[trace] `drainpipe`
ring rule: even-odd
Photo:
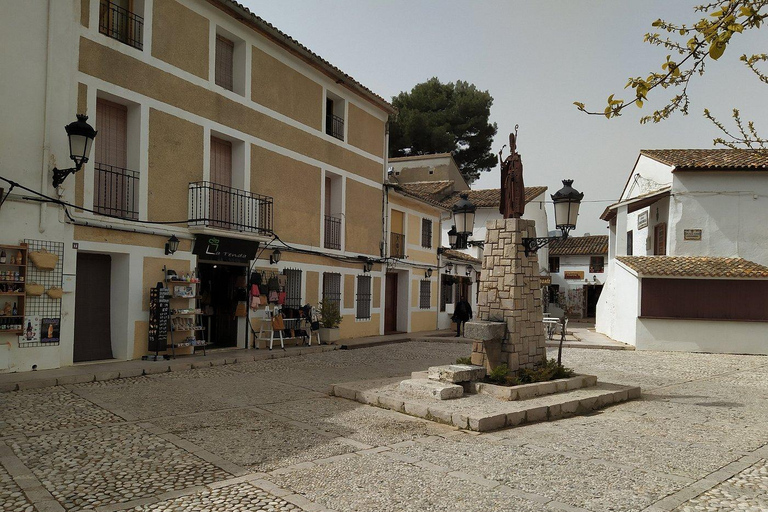
[[[49,129],[48,125],[50,104],[49,99],[53,93],[52,68],[51,52],[53,47],[53,37],[51,28],[52,12],[52,0],[48,0],[46,28],[47,32],[46,62],[45,79],[46,86],[44,99],[43,120],[43,128],[42,133],[43,137],[42,152],[41,189],[44,194],[47,189],[50,152]],[[45,232],[45,220],[47,212],[47,203],[40,203],[40,209],[38,230],[41,234]]]
[[[385,183],[383,187],[382,223],[382,235],[380,247],[380,257],[386,257],[387,251],[387,239],[386,235],[387,231],[388,211],[388,187]],[[386,182],[388,178],[388,163],[389,141],[390,124],[388,120],[385,124],[384,145],[384,182]]]

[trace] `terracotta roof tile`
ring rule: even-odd
[[[768,267],[740,258],[685,256],[618,256],[616,259],[635,271],[641,276],[698,277],[725,278],[768,278]]]
[[[243,21],[250,21],[259,29],[275,39],[277,43],[281,44],[293,51],[301,57],[315,63],[327,73],[337,79],[337,83],[345,83],[388,113],[396,112],[395,107],[387,101],[329,62],[318,55],[302,44],[262,18],[254,14],[245,6],[234,0],[217,0],[220,4],[245,14],[249,19],[236,15],[232,16]]]
[[[467,193],[471,202],[478,207],[494,207],[498,208],[500,204],[500,188],[490,189],[459,191],[454,192],[449,196],[441,200],[446,206],[451,207],[460,200],[460,193]],[[548,187],[542,186],[525,187],[525,201],[528,203],[546,191]]]
[[[599,255],[608,253],[608,235],[593,235],[595,236],[571,237],[564,240],[560,239],[550,242],[549,247],[549,253],[551,256],[572,255]]]
[[[699,170],[703,169],[722,170],[753,170],[768,169],[768,150],[758,149],[753,150],[749,149],[666,149],[664,150],[641,150],[641,154],[663,163],[676,167],[676,170]]]
[[[443,184],[424,187],[420,187],[421,183],[415,183],[399,184],[391,181],[385,184],[385,185],[391,188],[395,191],[403,195],[413,198],[442,209],[447,209],[447,207],[437,199],[443,195],[443,194],[433,192],[433,189],[444,189],[451,186],[453,182],[423,182],[431,184]]]
[[[455,250],[447,248],[443,248],[443,255],[448,259],[458,261],[464,261],[470,263],[478,264],[482,264],[481,260],[465,253]]]

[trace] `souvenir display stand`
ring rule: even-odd
[[[26,293],[25,289],[27,270],[27,245],[0,245],[0,334],[22,334],[24,330],[25,302]]]
[[[171,305],[169,322],[170,345],[175,357],[175,349],[185,347],[202,347],[204,356],[208,342],[204,333],[206,329],[203,325],[203,313],[200,307],[200,280],[194,272],[183,275],[177,275],[174,271],[163,267],[165,287],[170,291]],[[194,307],[190,306],[190,300],[194,300]]]

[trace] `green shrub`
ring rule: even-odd
[[[521,383],[528,383],[543,382],[557,379],[573,377],[576,373],[571,369],[558,364],[556,359],[550,359],[533,369],[521,369],[519,372],[519,379]]]
[[[339,306],[337,302],[325,299],[320,302],[320,307],[321,323],[324,328],[334,328],[338,327],[342,320],[340,313]]]
[[[455,364],[465,365],[469,365],[473,363],[471,363],[471,358],[469,357],[460,357],[459,359],[458,357]]]

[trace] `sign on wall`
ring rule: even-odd
[[[259,245],[259,241],[254,241],[205,235],[197,235],[192,253],[196,255],[202,260],[225,261],[229,262],[246,263],[255,258]]]
[[[540,276],[540,282],[541,286],[546,286],[551,285],[551,281],[552,282],[551,276]]]
[[[567,280],[580,280],[584,279],[584,272],[582,271],[565,271],[564,274],[564,278]]]
[[[702,229],[684,229],[684,240],[699,241],[702,239]]]
[[[638,229],[642,229],[647,227],[648,225],[648,211],[644,211],[638,215],[637,220],[637,225]]]

